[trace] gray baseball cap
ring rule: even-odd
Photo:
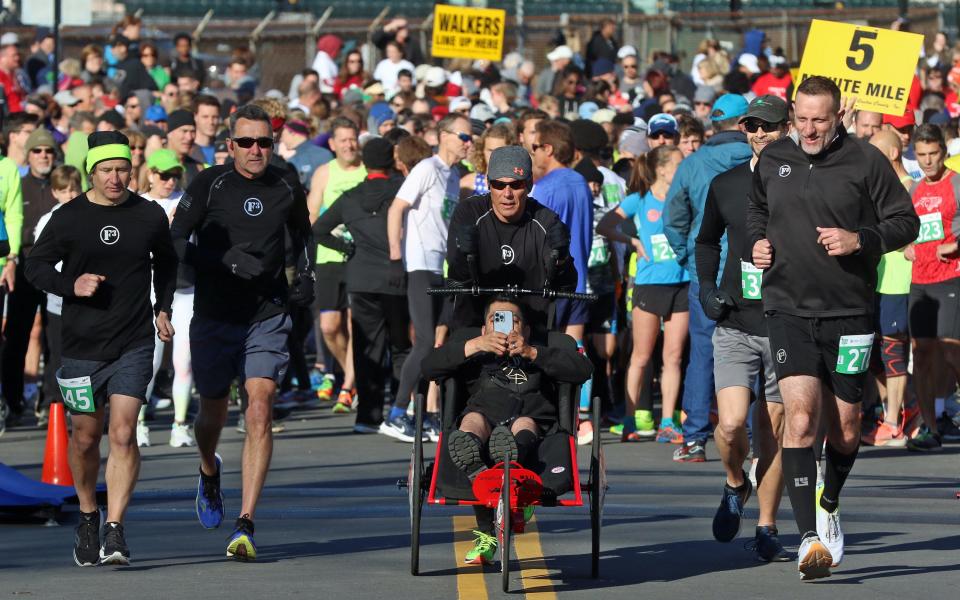
[[[756,98],[749,104],[747,112],[739,121],[742,122],[751,119],[758,119],[770,123],[780,123],[788,120],[788,107],[786,102],[782,99],[773,95],[764,95]]]
[[[497,180],[503,178],[510,178],[518,180],[529,180],[532,175],[532,162],[529,154],[522,146],[505,146],[495,149],[492,153],[488,164],[487,175],[488,180]]]

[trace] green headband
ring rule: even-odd
[[[131,151],[128,145],[116,143],[99,146],[89,149],[86,159],[86,169],[88,173],[92,173],[93,169],[96,164],[105,160],[118,159],[123,159],[132,162],[132,158]]]

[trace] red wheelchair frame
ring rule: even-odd
[[[502,462],[483,472],[473,483],[474,500],[447,498],[438,494],[437,481],[440,461],[450,459],[438,453],[431,465],[425,465],[422,436],[425,401],[421,394],[416,397],[416,435],[406,481],[398,481],[398,486],[407,488],[411,529],[411,575],[418,575],[421,517],[424,503],[443,506],[483,506],[496,510],[496,522],[503,590],[509,592],[511,534],[524,532],[523,508],[530,506],[583,507],[585,494],[589,504],[591,527],[591,576],[596,579],[599,575],[600,534],[602,523],[602,510],[607,486],[604,459],[599,426],[600,408],[598,399],[593,399],[591,419],[595,433],[592,445],[588,481],[584,485],[581,481],[577,460],[576,432],[579,421],[579,386],[567,385],[559,387],[560,431],[567,435],[569,444],[573,498],[564,496],[545,498],[540,476],[516,463]],[[454,411],[457,393],[441,383],[444,394],[442,404],[444,428],[436,448],[444,448],[443,437],[452,428],[459,411]],[[557,343],[574,346],[573,338],[552,331],[549,343],[552,347]],[[480,333],[477,329],[455,332],[461,336]]]

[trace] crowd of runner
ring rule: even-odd
[[[486,323],[490,307],[426,295],[434,287],[513,284],[596,294],[597,300],[503,306],[518,312],[515,337],[484,335],[463,352],[508,355],[538,364],[523,327],[556,329],[572,336],[593,367],[579,402],[583,414],[599,402],[606,427],[621,441],[675,444],[674,462],[703,462],[712,437],[727,475],[713,536],[732,541],[754,486],[760,502],[755,551],[764,561],[791,559],[777,539],[776,512],[786,486],[803,539],[798,558],[804,576],[821,577],[843,557],[838,495],[861,444],[934,451],[960,436],[953,398],[960,375],[960,157],[960,54],[942,33],[927,41],[903,116],[858,111],[828,79],[792,80],[789,58],[754,29],[738,48],[706,38],[685,70],[679,57],[659,50],[646,57],[616,40],[616,22],[606,20],[585,44],[556,40],[542,67],[514,52],[500,62],[426,59],[403,18],[390,21],[371,38],[382,61],[369,65],[354,41],[323,34],[314,60],[283,90],[262,88],[253,52],[237,47],[225,69],[206,69],[185,33],[174,36],[172,56],[162,56],[137,17],[125,17],[104,44],[91,43],[53,68],[54,36],[40,29],[34,39],[0,36],[3,145],[0,173],[5,321],[2,348],[2,427],[46,427],[51,402],[65,402],[73,417],[72,465],[83,512],[74,555],[80,565],[130,560],[120,523],[139,468],[138,448],[158,442],[159,423],[170,423],[169,445],[200,448],[197,512],[204,527],[218,527],[224,516],[217,443],[232,402],[242,406],[244,502],[227,555],[253,560],[253,515],[269,464],[273,437],[291,410],[328,410],[345,416],[354,432],[414,441],[413,397],[425,394],[424,436],[439,438],[439,391],[428,379],[464,359],[434,353],[458,327]],[[110,405],[109,529],[101,549],[94,492],[107,399]],[[472,474],[483,467],[472,441],[487,442],[490,427],[463,419],[458,464]],[[539,434],[520,417],[511,429],[521,450]],[[484,531],[468,561],[492,557],[490,536]],[[599,434],[585,417],[576,434],[580,444]],[[545,372],[584,367],[555,357]]]

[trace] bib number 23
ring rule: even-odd
[[[869,366],[870,357],[873,348],[874,334],[865,334],[863,335],[848,335],[840,337],[838,352],[837,364],[835,369],[837,373],[853,375],[865,372]]]
[[[71,412],[80,413],[92,413],[96,411],[92,382],[89,376],[67,379],[61,379],[58,374],[57,380],[65,405]]]

